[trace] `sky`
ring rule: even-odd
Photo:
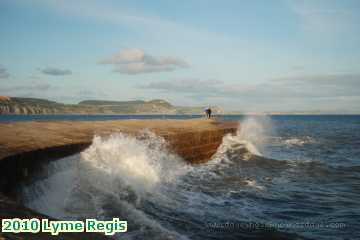
[[[136,100],[165,99],[177,106],[198,106],[217,105],[229,111],[258,112],[281,111],[294,111],[349,112],[360,113],[360,1],[356,0],[184,0],[128,0],[0,0],[0,95],[23,97],[44,98],[66,103],[75,103],[87,99],[116,100]]]

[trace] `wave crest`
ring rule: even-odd
[[[176,155],[169,152],[167,146],[166,141],[162,138],[149,131],[145,131],[140,135],[136,137],[121,133],[112,134],[110,137],[105,137],[95,136],[91,146],[81,153],[81,158],[80,162],[100,172],[101,173],[97,175],[106,176],[112,183],[116,178],[124,184],[131,187],[138,193],[151,192],[153,188],[162,183],[174,181],[176,177],[182,174],[186,171],[186,165],[182,159]],[[96,175],[88,179],[94,179],[93,183],[97,185]]]
[[[236,151],[238,155],[240,152],[243,160],[250,160],[253,155],[262,156],[263,148],[264,150],[268,138],[271,134],[273,130],[270,118],[266,116],[257,116],[255,117],[248,117],[241,121],[237,130],[236,135],[229,135],[224,136],[222,143],[217,152],[214,158],[224,158],[224,155],[230,151]]]

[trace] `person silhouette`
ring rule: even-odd
[[[211,117],[211,112],[212,112],[210,107],[209,107],[205,109],[206,116],[209,120]]]
[[[208,109],[208,117],[210,120],[212,112],[212,111],[210,107]]]

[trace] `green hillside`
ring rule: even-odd
[[[29,98],[7,97],[0,97],[0,114],[203,114],[203,107],[177,107],[166,101],[161,99],[156,99],[148,101],[137,100],[131,101],[119,101],[97,100],[88,100],[82,101],[77,104],[65,104],[47,100],[45,99]],[[219,108],[214,108],[215,113],[219,112]]]

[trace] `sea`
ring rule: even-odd
[[[338,240],[343,239],[360,239],[360,116],[344,115],[323,115],[229,116],[217,116],[222,121],[239,121],[238,134],[224,136],[222,144],[209,162],[191,166],[169,150],[165,140],[146,129],[139,138],[117,133],[107,137],[94,136],[92,145],[80,153],[60,160],[49,162],[32,181],[22,184],[18,190],[21,201],[28,207],[47,215],[61,219],[78,220],[93,218],[100,220],[110,220],[115,217],[128,221],[128,232],[114,235],[115,239],[294,239]],[[135,115],[121,116],[29,115],[0,116],[0,121],[42,121],[55,120],[86,121],[132,119],[188,119],[202,117],[198,116]]]

